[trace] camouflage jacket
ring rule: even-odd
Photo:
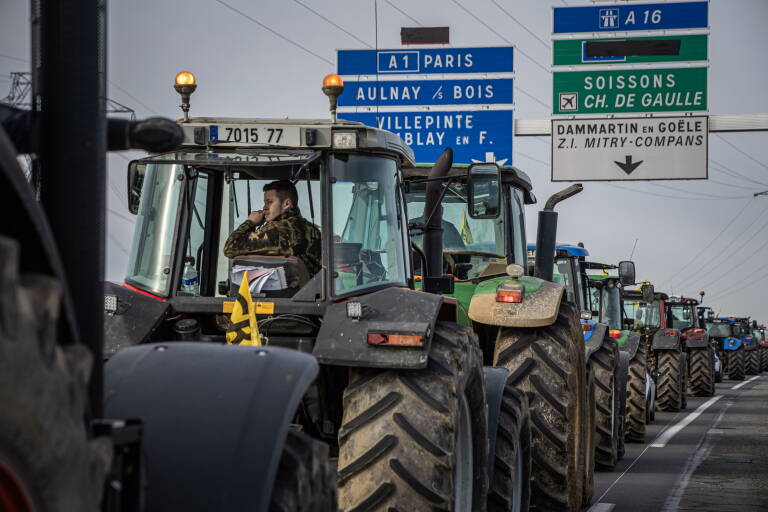
[[[314,275],[321,269],[321,237],[319,229],[313,224],[302,217],[298,209],[292,208],[287,210],[274,219],[259,226],[248,220],[242,223],[226,240],[223,251],[225,256],[229,258],[248,254],[269,256],[298,257],[304,262],[310,275]]]

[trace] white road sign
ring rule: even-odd
[[[607,181],[708,179],[708,116],[684,116],[680,117],[588,119],[552,119],[552,181]]]

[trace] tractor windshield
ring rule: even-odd
[[[336,295],[352,293],[366,288],[388,284],[406,285],[408,277],[406,250],[408,239],[407,228],[398,206],[401,202],[397,164],[393,159],[355,154],[337,154],[333,157],[331,187],[333,242],[333,288]]]
[[[759,329],[754,329],[753,327],[752,331],[752,335],[756,342],[759,342],[764,341],[764,337],[763,332]]]
[[[610,329],[615,329],[620,330],[622,325],[621,304],[621,288],[614,286],[604,286],[601,291],[602,299],[600,314],[600,320],[608,325]]]
[[[460,280],[472,279],[479,276],[494,262],[501,263],[502,272],[506,265],[506,255],[504,233],[504,210],[497,219],[474,219],[467,214],[467,193],[466,184],[455,182],[450,184],[442,202],[443,214],[442,224],[443,232],[443,249],[447,259],[453,264],[453,271]],[[409,222],[424,224],[424,206],[426,183],[411,183],[407,198],[407,209]],[[422,246],[422,234],[415,234],[411,240],[420,247]],[[524,254],[522,250],[524,238],[520,237],[519,250]]]
[[[578,299],[580,295],[576,289],[577,283],[571,259],[567,258],[557,258],[554,263],[553,276],[553,281],[557,283],[565,286],[567,300],[579,306],[580,302]]]
[[[669,309],[671,320],[671,327],[675,329],[682,330],[690,328],[694,326],[693,311],[692,307],[690,305],[682,304],[674,304],[669,307]]]
[[[656,328],[661,328],[661,315],[660,302],[656,300],[651,303],[629,301],[625,302],[625,308],[628,306],[633,309],[634,329],[640,329],[645,327]]]
[[[727,323],[722,323],[706,322],[706,329],[710,336],[722,338],[729,337],[733,337],[733,330],[731,325]]]

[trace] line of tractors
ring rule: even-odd
[[[59,268],[56,243],[47,248],[53,267],[44,279],[19,262],[19,254],[37,247],[8,226],[2,232],[2,297],[0,465],[1,510],[87,510],[457,511],[579,510],[592,502],[595,469],[611,470],[624,453],[624,441],[642,442],[655,410],[684,410],[687,394],[710,395],[723,372],[733,379],[766,369],[765,329],[745,318],[716,318],[695,299],[669,297],[647,284],[628,291],[637,281],[633,262],[601,263],[590,260],[586,247],[557,243],[557,204],[582,191],[576,184],[550,197],[540,212],[535,245],[526,243],[525,207],[536,203],[529,177],[517,168],[488,163],[454,166],[450,147],[432,167],[417,166],[411,150],[396,134],[336,118],[334,105],[344,86],[339,76],[328,75],[322,89],[331,100],[332,120],[189,118],[190,96],[197,86],[191,73],[180,73],[174,86],[181,96],[185,117],[174,124],[159,120],[116,127],[101,119],[101,131],[118,132],[107,146],[80,148],[85,153],[139,147],[154,153],[128,165],[127,202],[136,223],[125,281],[105,284],[103,345],[60,336],[78,306],[68,298],[71,276]],[[222,242],[250,213],[264,185],[283,178],[296,183],[299,211],[322,231],[322,270],[311,276],[299,257],[256,254],[225,258]],[[231,271],[234,266],[281,270],[286,283],[252,293],[262,346],[233,346],[225,343],[237,294]],[[15,158],[24,136],[8,139],[6,122],[1,137],[3,177],[43,229],[49,223],[27,188]],[[104,381],[87,380],[92,368]]]

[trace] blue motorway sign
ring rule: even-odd
[[[345,81],[344,90],[338,101],[338,106],[401,106],[469,104],[513,104],[513,79],[502,79],[429,80],[395,81]]]
[[[587,32],[635,31],[681,29],[708,29],[708,1],[692,2],[641,4],[601,5],[577,7],[554,7],[554,34],[565,34]]]
[[[477,47],[475,48],[431,48],[425,49],[359,50],[337,50],[337,72],[341,75],[421,74],[478,73],[513,73],[513,47]]]
[[[481,110],[479,111],[383,112],[375,113],[340,113],[339,117],[347,120],[360,122],[396,133],[414,150],[417,163],[434,163],[446,147],[452,147],[454,152],[454,163],[461,164],[490,160],[511,166],[512,159],[513,110]]]

